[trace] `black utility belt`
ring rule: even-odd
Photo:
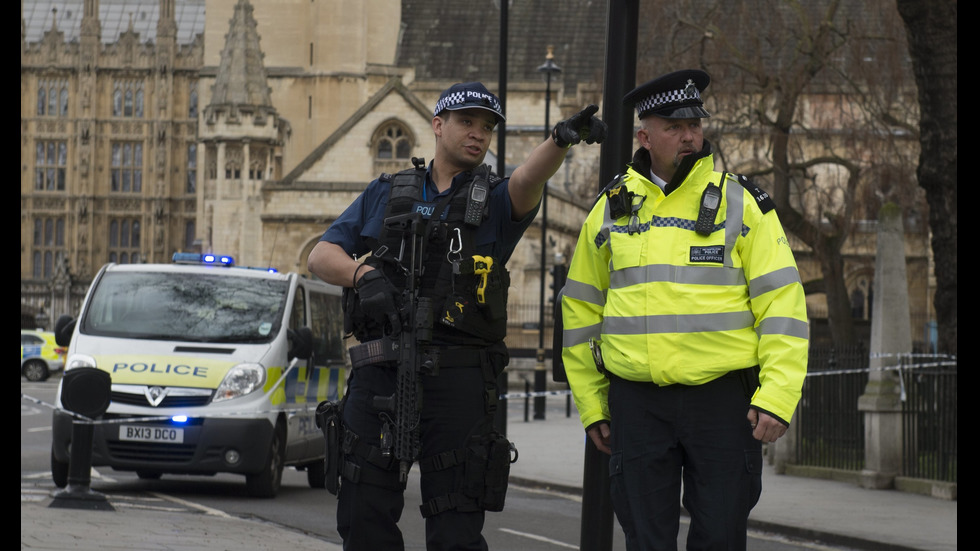
[[[381,365],[395,367],[400,359],[397,340],[386,337],[349,347],[352,368],[358,368],[370,365]],[[430,348],[438,356],[440,368],[462,367],[482,367],[487,355],[487,348],[478,346],[442,346]]]

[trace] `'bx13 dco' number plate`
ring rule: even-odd
[[[159,443],[183,443],[183,429],[168,427],[140,426],[132,426],[122,425],[119,430],[119,439],[126,441],[135,441]]]

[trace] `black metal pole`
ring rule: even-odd
[[[622,170],[630,159],[633,142],[633,111],[624,109],[621,100],[636,83],[636,66],[638,6],[639,0],[610,0],[607,24],[605,73],[604,84],[603,119],[609,127],[607,139],[601,145],[599,191]],[[613,510],[609,490],[608,457],[597,449],[590,439],[586,437],[580,551],[609,551],[612,547]]]
[[[500,5],[500,18],[499,57],[498,96],[501,102],[502,112],[506,115],[508,28],[508,0],[501,0]],[[506,121],[499,121],[497,133],[497,174],[502,177],[506,176]],[[505,397],[499,401],[494,420],[495,429],[502,435],[506,435],[508,401]],[[497,378],[497,392],[505,396],[508,389],[508,372],[505,368]]]
[[[545,321],[545,282],[547,270],[546,265],[546,251],[548,184],[547,180],[543,188],[541,214],[541,249],[540,254],[541,258],[540,265],[541,270],[539,316],[539,338],[537,354],[537,362],[535,370],[535,392],[544,392],[546,388],[545,352],[544,345]],[[550,105],[551,83],[551,71],[546,69],[546,102],[544,129],[544,140],[550,138]],[[544,395],[534,397],[534,419],[545,419],[546,399]]]

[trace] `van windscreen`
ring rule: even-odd
[[[99,280],[80,326],[82,333],[104,336],[161,340],[232,343],[259,343],[271,341],[280,330],[288,292],[288,281],[249,277],[236,277],[222,271],[213,275],[197,273],[108,272]]]

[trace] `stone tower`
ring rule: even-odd
[[[203,111],[199,132],[199,165],[205,169],[200,173],[197,197],[198,219],[202,224],[202,251],[233,255],[239,264],[258,266],[269,261],[260,257],[262,232],[259,220],[263,204],[261,185],[264,180],[277,180],[281,175],[282,147],[289,134],[288,123],[279,117],[271,101],[256,22],[251,4],[246,0],[240,0],[235,6],[223,47],[210,101]]]

